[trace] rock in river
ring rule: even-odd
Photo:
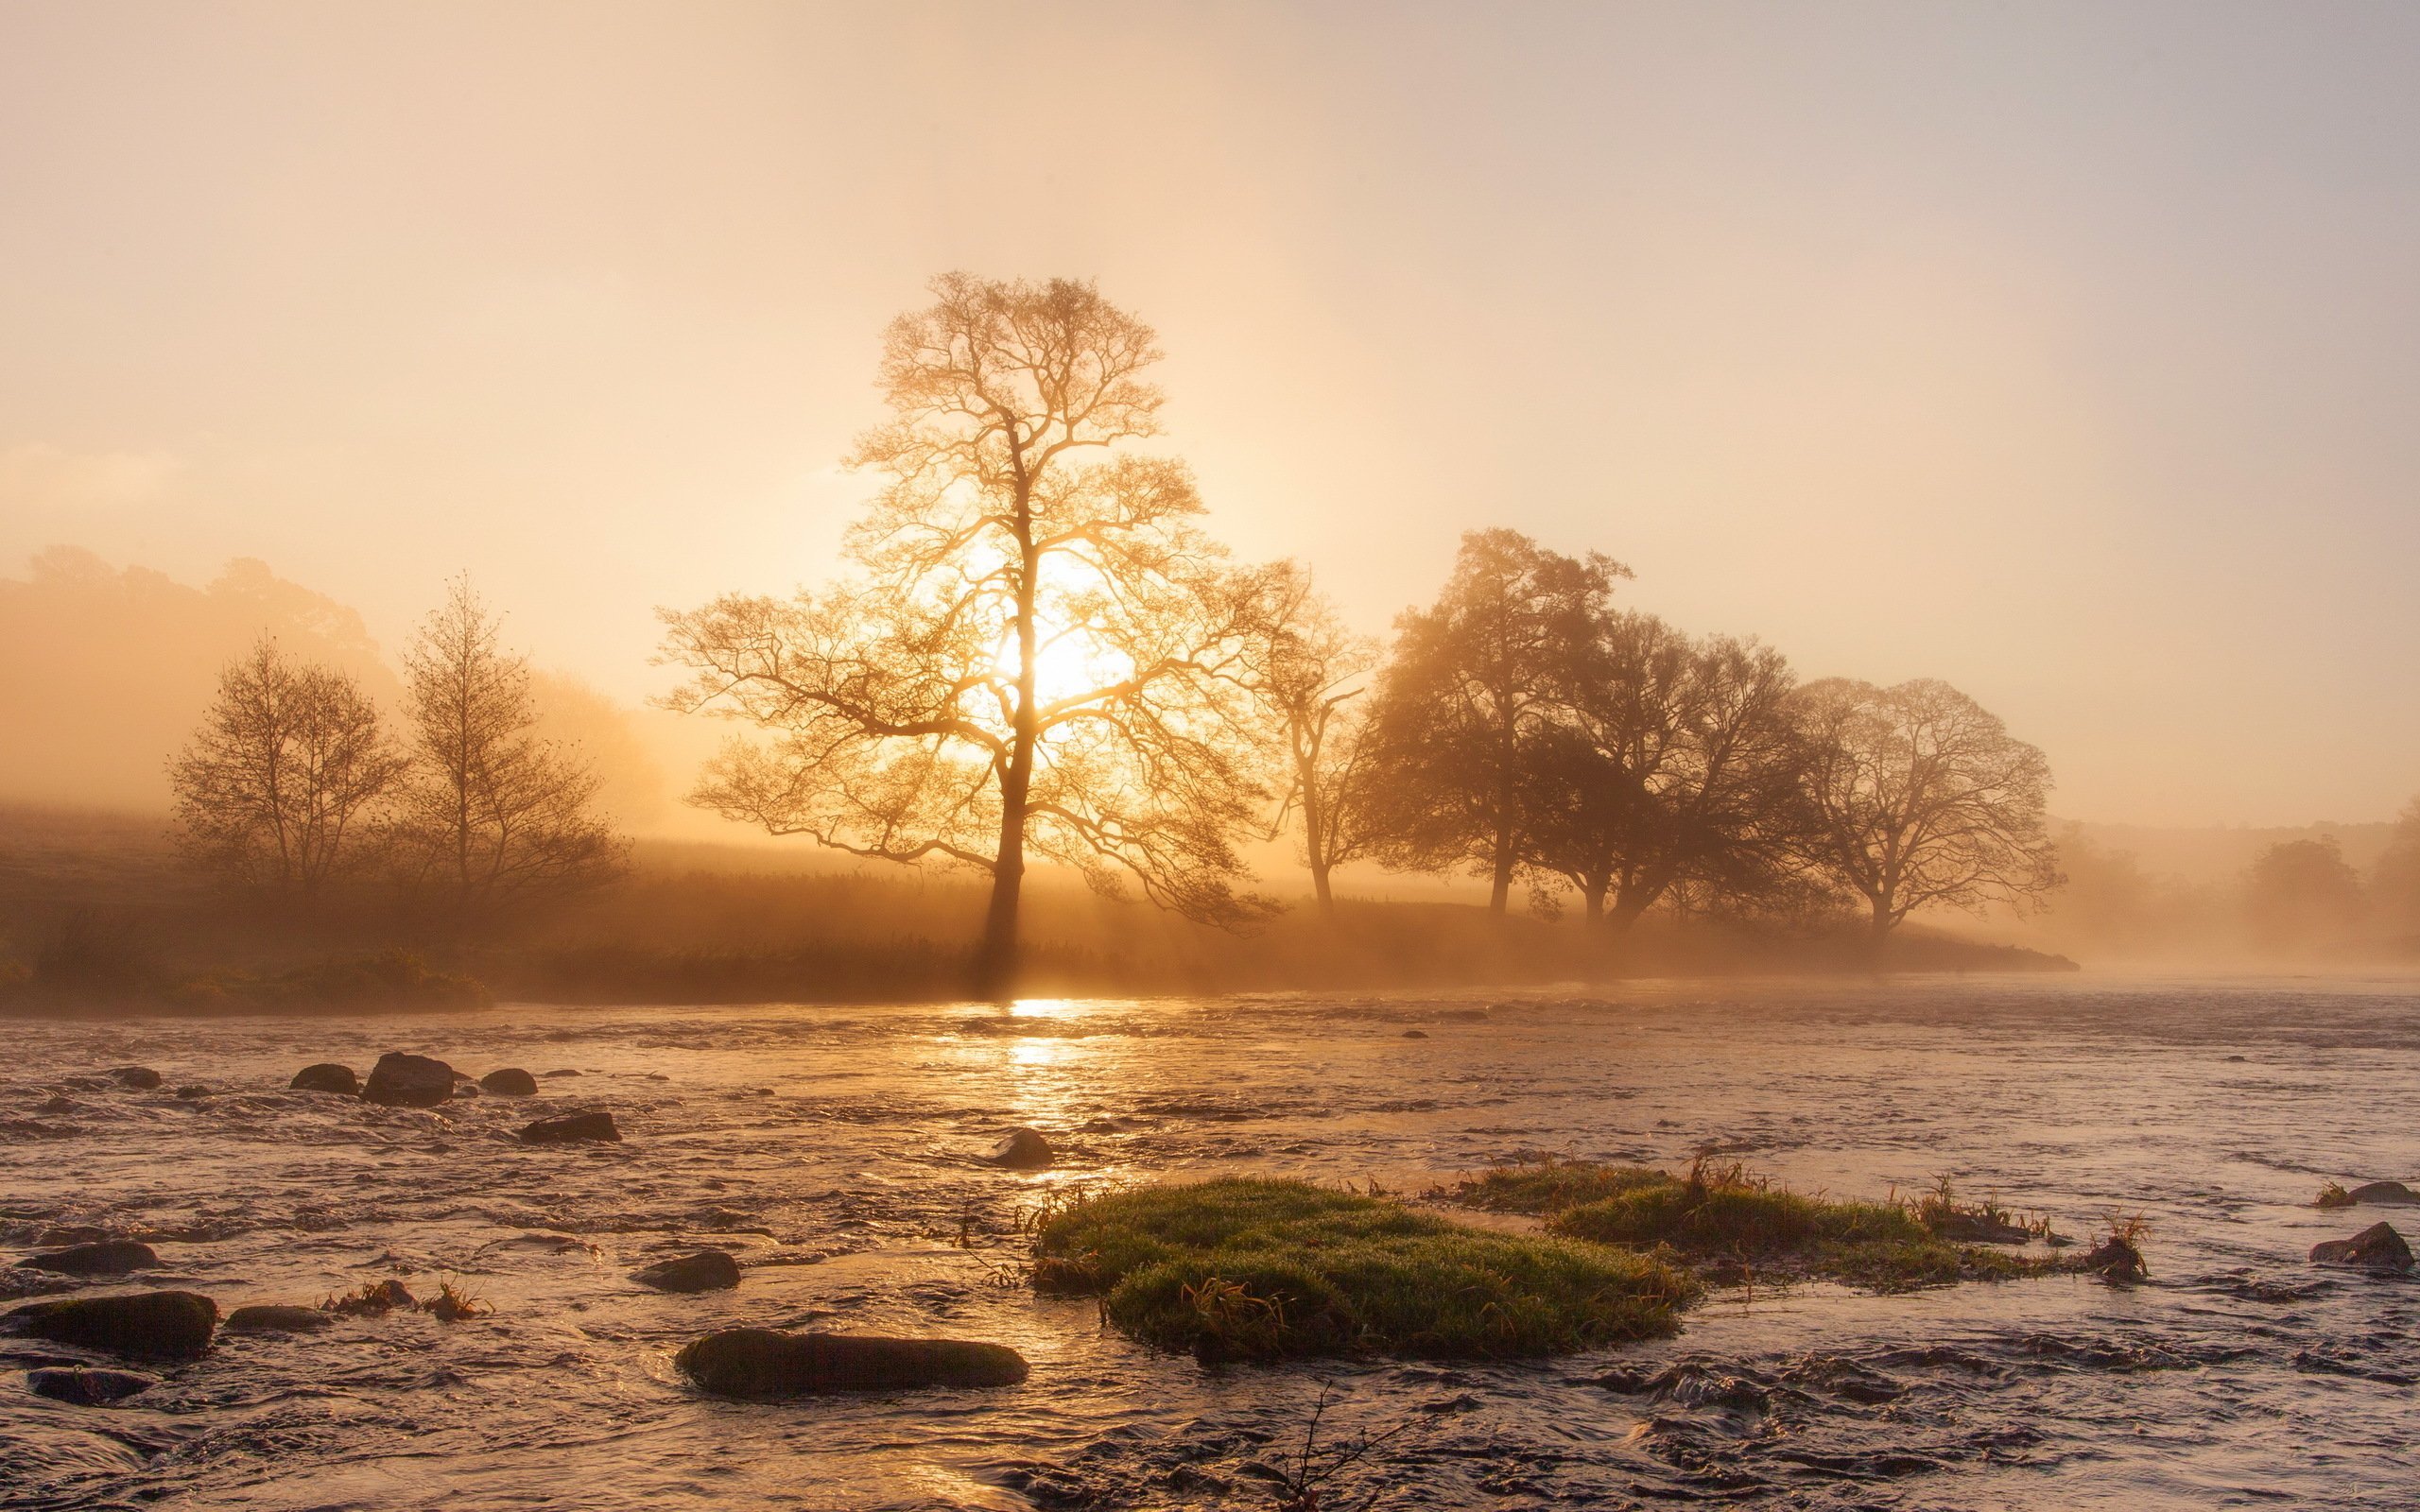
[[[141,1269],[156,1268],[160,1263],[157,1254],[147,1246],[131,1240],[105,1240],[31,1255],[16,1263],[23,1267],[78,1276],[120,1276]]]
[[[290,1090],[329,1092],[351,1096],[359,1095],[360,1086],[356,1074],[348,1066],[337,1063],[314,1063],[298,1072],[289,1083]]]
[[[992,1146],[986,1157],[994,1164],[1019,1169],[1035,1169],[1049,1166],[1055,1159],[1050,1145],[1042,1134],[1028,1126],[1011,1129]]]
[[[379,1058],[360,1094],[364,1100],[389,1106],[435,1107],[453,1097],[457,1074],[446,1062],[405,1053],[388,1053]]]
[[[1013,1385],[1026,1380],[1029,1369],[1021,1355],[1005,1346],[973,1341],[810,1333],[795,1334],[761,1329],[742,1329],[712,1333],[686,1346],[676,1358],[676,1365],[704,1390],[715,1395],[759,1398],[850,1390]]]
[[[155,1378],[131,1372],[96,1368],[54,1367],[34,1369],[27,1373],[27,1386],[35,1395],[79,1405],[99,1406],[110,1405],[157,1385]]]
[[[2113,1234],[2086,1255],[2079,1263],[2083,1270],[2116,1282],[2135,1282],[2146,1279],[2148,1270],[2140,1251],[2128,1239]]]
[[[195,1358],[208,1351],[217,1317],[216,1305],[207,1297],[184,1291],[153,1292],[36,1302],[11,1310],[6,1318],[20,1331],[56,1342],[84,1346],[130,1355],[172,1358]]]
[[[2411,1249],[2400,1234],[2390,1225],[2380,1221],[2347,1240],[2322,1242],[2309,1252],[2310,1262],[2388,1271],[2410,1271],[2414,1263]]]
[[[651,1263],[632,1273],[632,1279],[650,1287],[674,1293],[695,1293],[738,1286],[740,1270],[734,1257],[720,1250],[701,1250],[691,1255]]]
[[[331,1315],[316,1308],[287,1305],[251,1305],[237,1308],[229,1314],[223,1326],[225,1332],[316,1332],[330,1326]]]
[[[120,1086],[139,1090],[153,1090],[162,1086],[163,1078],[158,1071],[144,1066],[126,1066],[114,1069],[112,1074]]]
[[[611,1113],[607,1111],[589,1111],[536,1121],[520,1129],[518,1137],[524,1143],[544,1144],[588,1141],[620,1143],[621,1136]]]
[[[487,1092],[510,1096],[534,1096],[538,1091],[536,1079],[528,1071],[517,1068],[504,1068],[492,1072],[480,1078],[478,1085]]]
[[[2390,1180],[2369,1182],[2353,1189],[2347,1195],[2351,1204],[2411,1206],[2420,1204],[2420,1196],[2401,1182]]]

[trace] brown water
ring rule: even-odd
[[[0,1373],[0,1507],[1269,1507],[1267,1473],[1330,1382],[1333,1432],[1402,1430],[1340,1486],[1392,1506],[2151,1507],[2420,1505],[2418,1284],[2317,1271],[2308,1246],[2403,1211],[2319,1212],[2308,1205],[2323,1177],[2420,1179],[2420,990],[2411,982],[1941,979],[1851,985],[1649,984],[1594,995],[1265,998],[905,1008],[508,1008],[437,1019],[8,1023],[0,1076],[0,1244],[22,1249],[54,1228],[88,1225],[152,1242],[172,1283],[237,1304],[307,1301],[393,1274],[424,1292],[451,1277],[496,1307],[479,1322],[396,1313],[302,1337],[233,1337],[121,1410],[51,1404]],[[1384,1362],[1212,1370],[1104,1332],[1091,1302],[1039,1299],[1014,1282],[1017,1216],[1052,1184],[1244,1169],[1415,1189],[1443,1175],[1530,1152],[1673,1162],[1712,1144],[1805,1187],[1876,1195],[1945,1174],[2085,1234],[2119,1211],[2147,1216],[2152,1283],[2124,1289],[2069,1277],[1877,1298],[1825,1287],[1718,1296],[1675,1340],[1547,1363],[1478,1367]],[[953,1334],[1010,1342],[1034,1366],[1022,1388],[756,1405],[700,1399],[669,1367],[672,1351],[704,1331],[743,1324]],[[575,1069],[541,1095],[399,1111],[283,1090],[297,1066],[400,1048],[439,1055],[464,1071]],[[684,1298],[635,1287],[631,1267],[707,1243],[732,1246],[750,1266],[738,1291]],[[510,1132],[545,1108],[610,1107],[628,1143],[594,1148],[525,1148]],[[1014,1176],[970,1158],[1009,1125],[1047,1130],[1063,1168]],[[164,1073],[163,1091],[123,1091],[95,1074],[135,1061]],[[56,1348],[0,1339],[15,1367]]]

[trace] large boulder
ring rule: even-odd
[[[104,1240],[30,1255],[15,1263],[20,1266],[63,1274],[91,1277],[122,1276],[137,1270],[156,1268],[160,1263],[157,1254],[147,1246],[131,1240]]]
[[[2312,1248],[2308,1256],[2311,1263],[2344,1265],[2375,1270],[2403,1272],[2413,1268],[2413,1256],[2407,1243],[2391,1225],[2380,1221],[2347,1240],[2323,1242]]]
[[[664,1291],[686,1294],[736,1287],[740,1280],[740,1269],[735,1258],[721,1250],[701,1250],[691,1255],[654,1263],[632,1273],[632,1279],[648,1286]]]
[[[492,1072],[480,1079],[478,1084],[485,1091],[500,1095],[518,1096],[535,1095],[538,1090],[536,1079],[528,1071],[517,1068],[504,1068]]]
[[[45,1367],[27,1372],[27,1386],[35,1395],[78,1405],[103,1406],[112,1404],[157,1385],[155,1378],[128,1371],[96,1368]]]
[[[87,1347],[134,1356],[171,1358],[196,1358],[209,1350],[217,1316],[216,1306],[208,1297],[182,1291],[153,1292],[44,1301],[19,1307],[7,1314],[7,1320],[21,1332],[56,1342]]]
[[[1050,1166],[1055,1157],[1047,1141],[1040,1132],[1028,1127],[1018,1127],[1008,1131],[991,1147],[986,1157],[992,1163],[1014,1169],[1037,1169]]]
[[[289,1305],[257,1304],[236,1308],[228,1316],[222,1326],[224,1332],[316,1332],[329,1326],[332,1320],[328,1314],[316,1308]]]
[[[972,1341],[810,1333],[797,1334],[761,1329],[741,1329],[712,1333],[686,1346],[676,1358],[676,1365],[704,1391],[720,1396],[762,1398],[852,1390],[996,1386],[1021,1383],[1028,1375],[1028,1364],[1015,1350],[1000,1345]]]
[[[120,1086],[137,1090],[155,1090],[163,1084],[162,1074],[156,1070],[141,1066],[126,1066],[114,1069],[111,1074]]]
[[[544,1144],[582,1142],[620,1143],[621,1137],[611,1112],[596,1110],[535,1121],[521,1129],[517,1137],[525,1143]]]
[[[380,1057],[359,1093],[364,1100],[388,1106],[436,1107],[453,1098],[457,1074],[446,1062],[405,1053],[388,1053]]]
[[[360,1084],[355,1073],[349,1066],[337,1063],[316,1063],[300,1070],[289,1083],[289,1090],[327,1092],[354,1096],[360,1094]]]

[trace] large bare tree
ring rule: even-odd
[[[1383,853],[1390,864],[1423,870],[1465,865],[1491,881],[1490,911],[1502,918],[1526,853],[1521,794],[1526,777],[1563,717],[1570,658],[1596,636],[1610,609],[1612,584],[1629,570],[1598,553],[1576,558],[1547,550],[1523,535],[1501,528],[1466,533],[1445,588],[1433,607],[1402,614],[1392,658],[1381,676],[1374,709],[1374,791],[1382,801]]]
[[[1161,355],[1150,329],[1080,281],[997,282],[955,273],[934,281],[935,302],[891,323],[878,376],[892,419],[864,435],[849,461],[888,480],[845,543],[856,573],[820,593],[786,599],[729,595],[692,612],[666,612],[666,658],[694,675],[666,703],[745,718],[771,734],[763,745],[735,740],[709,769],[693,800],[720,813],[856,855],[901,863],[939,858],[987,872],[993,883],[979,960],[980,987],[997,992],[1011,985],[1028,852],[1071,865],[1106,891],[1132,878],[1152,901],[1198,919],[1236,924],[1266,907],[1236,889],[1245,872],[1233,841],[1251,827],[1259,797],[1242,676],[1255,597],[1196,523],[1203,509],[1186,468],[1132,445],[1158,434],[1163,394],[1142,375]]]
[[[350,677],[327,667],[289,663],[265,636],[249,654],[225,667],[203,724],[169,768],[179,846],[193,861],[239,882],[301,900],[314,897],[363,856],[363,833],[403,770],[404,761],[383,732],[375,707]]]
[[[2044,821],[2050,772],[2041,750],[2010,735],[2001,721],[1956,688],[1936,679],[1915,679],[1887,688],[1838,678],[1808,684],[1795,696],[1795,711],[1806,748],[1801,786],[1806,803],[1805,855],[1824,874],[1866,902],[1877,942],[1916,908],[1933,904],[1976,909],[1996,900],[2024,903],[2063,883]]]
[[[1315,590],[1308,569],[1288,558],[1267,566],[1258,574],[1259,625],[1252,644],[1250,683],[1273,724],[1282,760],[1281,799],[1272,834],[1282,833],[1289,819],[1297,821],[1302,853],[1322,918],[1334,919],[1333,871],[1371,850],[1364,721],[1357,716],[1379,651],[1375,642],[1346,627],[1332,603]]]
[[[610,882],[623,871],[628,844],[592,806],[600,782],[576,751],[539,737],[527,660],[500,646],[500,624],[463,577],[450,584],[446,602],[424,620],[404,655],[414,764],[397,825],[400,853],[414,882],[436,892],[460,927],[567,898]]]

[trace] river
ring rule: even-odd
[[[140,1284],[186,1286],[220,1303],[310,1302],[392,1275],[424,1294],[449,1279],[495,1310],[471,1322],[397,1312],[302,1336],[235,1336],[117,1409],[59,1405],[24,1389],[29,1341],[1,1338],[0,1508],[1270,1507],[1269,1477],[1326,1392],[1325,1442],[1390,1435],[1332,1485],[1328,1507],[1750,1506],[1936,1508],[2420,1505],[2419,1283],[2316,1269],[2308,1246],[2412,1210],[2315,1211],[2322,1180],[2420,1179],[2420,986],[2408,979],[2115,979],[2090,976],[1684,983],[1480,994],[1048,1001],[996,1006],[499,1008],[449,1016],[0,1022],[0,1241],[12,1254],[78,1227],[146,1239],[164,1263]],[[1827,1286],[1716,1293],[1676,1338],[1579,1358],[1497,1366],[1374,1361],[1212,1369],[1106,1332],[1091,1301],[1039,1298],[1018,1281],[1022,1222],[1053,1187],[1251,1170],[1418,1192],[1455,1173],[1538,1153],[1678,1164],[1712,1147],[1804,1189],[1876,1196],[1945,1176],[2087,1238],[2119,1213],[2146,1220],[2147,1285],[2063,1277],[1876,1297]],[[700,1398],[670,1367],[673,1351],[705,1331],[745,1324],[968,1336],[1012,1344],[1033,1366],[1022,1388],[740,1404]],[[414,1111],[285,1090],[306,1061],[371,1062],[390,1048],[434,1055],[475,1075],[504,1065],[552,1073],[534,1100],[484,1096]],[[735,1292],[663,1296],[629,1281],[633,1266],[708,1243],[733,1248],[747,1269]],[[625,1143],[531,1148],[510,1133],[540,1111],[610,1108]],[[975,1158],[1005,1127],[1040,1127],[1060,1151],[1049,1172],[1011,1174]],[[160,1069],[162,1089],[126,1091],[106,1074],[128,1062]],[[0,1301],[35,1282],[0,1270]]]

